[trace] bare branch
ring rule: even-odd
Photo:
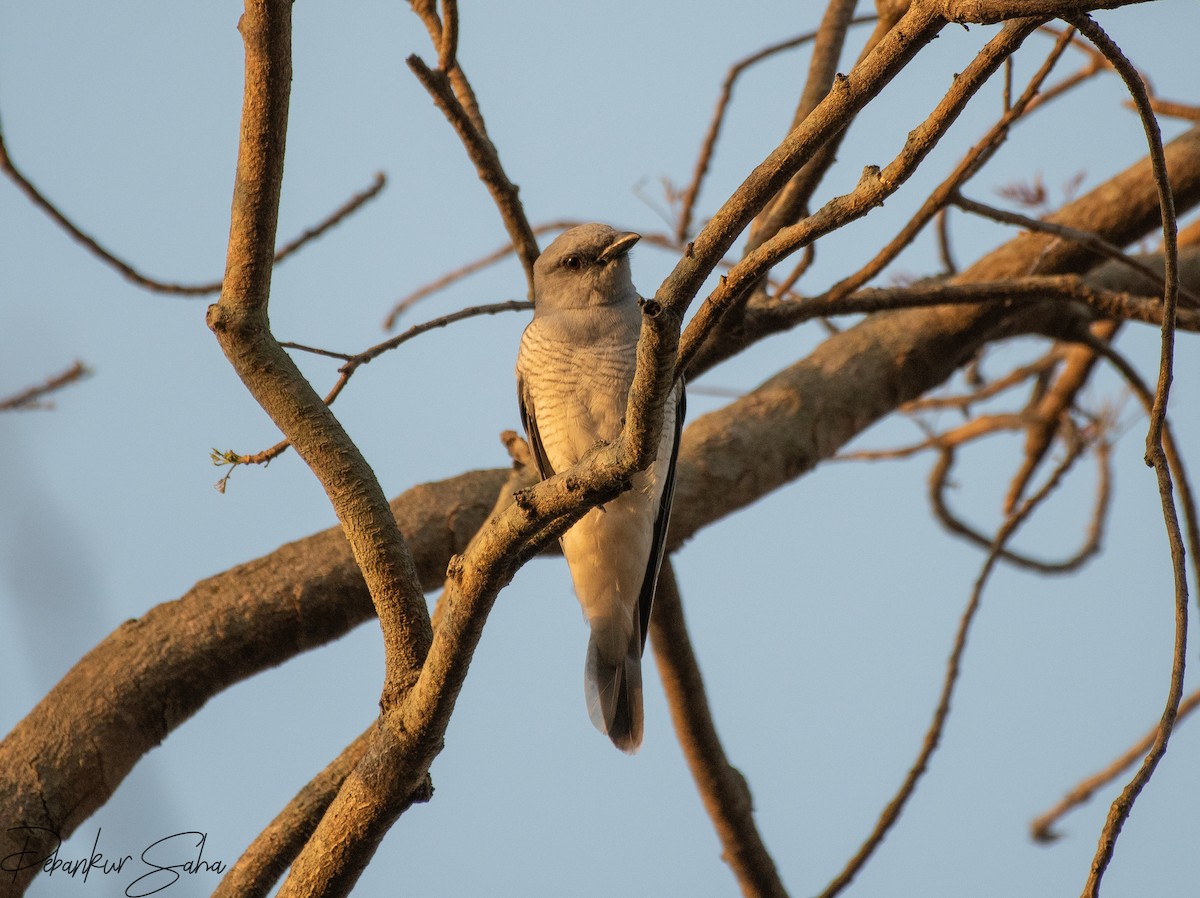
[[[76,361],[66,370],[49,378],[41,384],[27,388],[6,398],[0,398],[0,411],[40,409],[51,407],[50,404],[44,402],[45,397],[90,375],[90,370],[80,361]]]
[[[833,133],[778,194],[772,198],[751,224],[746,251],[750,252],[805,212],[812,193],[832,162],[842,139],[854,116],[848,116],[841,129]],[[855,0],[829,0],[816,35],[807,77],[792,122],[792,128],[797,127],[811,114],[832,89],[855,6]],[[859,62],[867,55],[899,18],[900,10],[880,17],[873,32],[860,54]]]
[[[350,197],[345,203],[316,225],[306,230],[276,250],[274,261],[279,263],[308,243],[316,239],[351,215],[364,205],[378,196],[386,185],[386,175],[382,172],[378,172],[370,186]]]
[[[814,215],[783,229],[749,254],[736,266],[705,301],[692,320],[683,339],[679,365],[685,372],[705,339],[726,312],[781,259],[819,237],[866,214],[900,188],[944,134],[968,102],[1009,54],[1015,51],[1039,23],[1033,20],[1010,21],[974,58],[928,118],[910,133],[904,149],[885,169],[867,166],[854,192],[831,200]],[[814,137],[823,134],[821,110],[846,107],[845,112],[856,112],[872,92],[881,89],[892,72],[888,62],[898,62],[914,49],[908,41],[928,40],[924,29],[936,34],[936,19],[922,20],[917,3],[904,18],[905,24],[891,29],[868,60],[856,67],[802,124],[794,130],[783,146],[788,146],[794,138],[810,131],[806,124],[812,120]],[[882,59],[882,73],[867,63]],[[686,267],[682,261],[671,280],[680,276],[681,269]]]
[[[729,762],[718,736],[709,706],[700,669],[694,654],[673,569],[669,558],[662,566],[650,628],[656,662],[678,739],[703,802],[721,841],[723,857],[733,871],[746,898],[786,898],[786,892],[774,863],[757,829],[753,814],[753,803],[745,777]]]
[[[4,139],[3,131],[0,129],[0,167],[35,206],[41,209],[77,242],[132,283],[150,291],[164,294],[191,297],[215,294],[221,289],[222,281],[191,284],[164,281],[145,275],[101,245],[92,237],[77,226],[20,171],[10,157]],[[336,225],[380,193],[386,183],[386,176],[379,172],[370,187],[356,194],[319,224],[307,230],[278,249],[275,255],[276,263],[283,260]]]
[[[277,222],[291,79],[291,0],[247,0],[240,26],[246,46],[245,94],[226,274],[219,302],[209,308],[207,322],[243,383],[301,455],[325,488],[364,578],[383,631],[386,667],[381,702],[385,714],[397,707],[416,680],[432,640],[432,630],[413,559],[375,477],[360,452],[270,332],[267,311],[273,259],[271,249]],[[304,848],[297,855],[279,895],[293,897],[302,894],[340,895],[353,885],[395,816],[414,799],[436,746],[425,745],[426,768],[406,779],[401,769],[390,768],[381,776],[376,753],[366,752],[342,786]],[[399,747],[389,726],[377,727],[371,744],[389,752]]]
[[[901,411],[908,413],[949,408],[957,408],[965,413],[973,404],[984,401],[1025,382],[1031,378],[1044,375],[1059,365],[1065,355],[1062,347],[1053,346],[1042,357],[1027,365],[1017,367],[1002,377],[983,383],[968,393],[947,395],[936,395],[921,397],[903,405]]]
[[[1101,289],[1090,286],[1085,279],[1072,275],[1041,275],[1018,278],[1008,281],[987,282],[918,284],[910,287],[866,288],[846,297],[835,298],[829,295],[785,304],[772,311],[771,316],[792,325],[816,318],[941,305],[966,305],[984,302],[1001,304],[1007,307],[1026,304],[1035,305],[1051,300],[1084,304],[1099,316],[1161,325],[1163,310],[1162,303],[1157,297],[1135,296],[1125,292]],[[1177,322],[1187,330],[1200,330],[1200,311],[1187,309],[1177,311]]]
[[[442,21],[432,13],[432,3],[413,3],[414,8],[425,22],[439,53],[439,69],[431,69],[415,54],[406,59],[408,65],[457,133],[480,178],[491,194],[526,273],[531,300],[533,293],[533,265],[539,253],[537,242],[518,196],[518,187],[508,179],[499,158],[498,151],[488,136],[475,95],[457,60],[457,7],[454,0],[444,0]]]
[[[1162,289],[1166,290],[1166,281],[1163,274],[1126,253],[1118,246],[1093,234],[1049,221],[1042,220],[1003,210],[969,199],[956,192],[950,199],[951,203],[966,211],[997,221],[1022,227],[1032,231],[1039,231],[1077,242],[1100,255],[1124,265],[1140,273]],[[1200,297],[1189,291],[1181,291],[1194,303],[1200,306]]]
[[[384,330],[390,330],[395,327],[400,317],[418,302],[470,275],[487,268],[515,252],[514,245],[510,242],[478,258],[419,287],[398,300],[389,312],[383,323]],[[551,232],[565,230],[581,222],[570,220],[558,220],[539,225],[533,228],[533,233],[538,236]]]
[[[1159,734],[1161,724],[1156,724],[1146,734],[1104,768],[1076,785],[1061,800],[1030,823],[1030,832],[1033,839],[1039,842],[1048,843],[1058,839],[1059,835],[1055,830],[1055,825],[1072,809],[1087,802],[1097,790],[1107,785],[1144,757],[1152,747]],[[1200,689],[1182,699],[1178,709],[1176,724],[1200,705]]]
[[[1075,572],[1100,551],[1104,526],[1111,497],[1111,474],[1110,447],[1106,440],[1100,439],[1095,442],[1095,454],[1098,471],[1095,503],[1082,545],[1071,555],[1061,561],[1052,561],[1031,557],[1009,549],[1000,550],[1000,559],[1021,568],[1047,575],[1055,575]],[[938,461],[930,473],[930,499],[936,518],[948,531],[982,547],[988,547],[994,542],[968,525],[951,511],[946,501],[946,487],[956,455],[953,445],[948,442],[941,450]],[[1023,426],[1025,421],[1015,422],[1009,429]],[[1078,441],[1080,451],[1087,446],[1086,442]],[[934,439],[935,445],[941,437]]]
[[[354,355],[339,353],[284,341],[281,346],[344,360],[345,364],[339,368],[339,378],[323,400],[328,407],[336,400],[357,369],[366,363],[422,334],[468,318],[497,314],[502,312],[532,310],[531,302],[511,300],[487,305],[468,307],[411,327],[402,333]],[[212,450],[211,457],[214,464],[231,466],[268,464],[284,452],[292,443],[285,439],[267,449],[251,455],[244,455],[231,451]],[[216,487],[222,492],[232,472],[232,466]]]
[[[831,898],[843,891],[871,857],[900,816],[938,746],[950,709],[950,702],[957,682],[970,628],[981,603],[983,590],[1007,542],[1027,518],[1056,487],[1077,458],[1083,446],[1078,446],[1059,465],[1041,489],[1005,520],[992,543],[992,548],[977,578],[967,605],[962,614],[949,658],[940,696],[920,751],[899,789],[883,811],[872,832],[838,875],[821,894],[819,898]]]
[[[1004,512],[1011,512],[1023,495],[1031,479],[1052,446],[1054,437],[1061,426],[1069,421],[1068,414],[1080,391],[1088,381],[1096,359],[1095,354],[1086,346],[1074,345],[1066,349],[1063,369],[1055,381],[1036,402],[1031,412],[1031,420],[1027,428],[1023,464],[1013,479],[1005,499]],[[1111,342],[1119,328],[1117,321],[1101,321],[1092,325],[1093,336]]]

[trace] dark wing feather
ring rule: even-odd
[[[648,633],[653,601],[665,548],[675,481],[676,464],[686,408],[685,389],[681,380],[679,396],[675,411],[675,433],[671,448],[671,455],[655,524],[653,541],[639,597],[640,639],[643,652]]]
[[[554,476],[556,472],[550,464],[540,437],[536,420],[536,411],[533,407],[524,387],[523,379],[518,376],[518,396],[521,419],[533,454],[535,463],[540,475],[543,480]]]

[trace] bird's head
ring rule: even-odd
[[[632,281],[628,253],[641,236],[635,233],[618,231],[604,224],[590,223],[569,229],[555,239],[538,258],[534,266],[535,312],[590,308],[637,303],[637,294]]]

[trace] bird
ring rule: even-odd
[[[520,413],[539,475],[545,480],[573,466],[599,442],[609,442],[620,434],[635,370],[643,301],[633,283],[628,253],[641,236],[598,223],[575,226],[555,238],[534,264],[534,316],[522,334],[516,367]],[[587,513],[559,538],[580,605],[591,629],[585,664],[585,696],[592,723],[620,749],[631,755],[641,746],[644,730],[641,664],[670,516],[679,441],[685,410],[684,385],[679,378],[665,404],[664,419],[655,462],[631,477],[632,488]]]

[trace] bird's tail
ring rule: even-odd
[[[629,754],[636,752],[641,745],[643,734],[643,706],[641,664],[642,644],[636,621],[632,629],[610,619],[593,619],[585,667],[585,693],[591,720],[600,731],[606,733],[618,748]]]

